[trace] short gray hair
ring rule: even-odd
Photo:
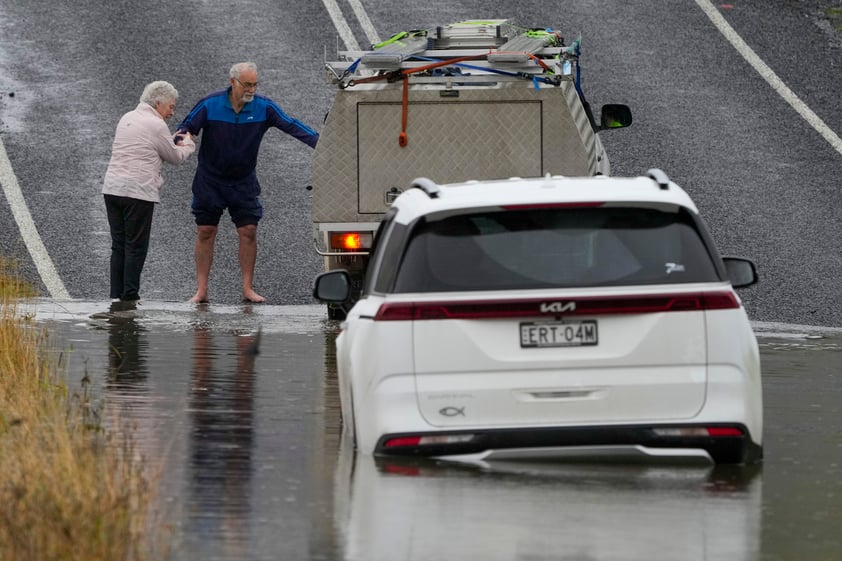
[[[171,100],[175,101],[178,97],[178,93],[174,86],[168,82],[164,81],[155,81],[146,85],[140,98],[140,103],[145,103],[155,108],[158,102],[166,103]]]
[[[239,79],[241,72],[248,70],[252,71],[257,72],[257,65],[253,62],[241,62],[233,65],[229,72],[229,77],[233,79]]]

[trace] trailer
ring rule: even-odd
[[[438,183],[546,175],[584,176],[610,173],[610,163],[598,134],[602,130],[626,127],[632,123],[631,110],[623,104],[603,104],[597,122],[581,88],[580,38],[566,42],[560,33],[549,28],[524,28],[507,19],[467,21],[399,33],[365,51],[340,51],[335,61],[325,62],[327,82],[338,88],[313,155],[312,208],[315,251],[324,258],[324,270],[343,268],[351,273],[356,294],[361,289],[362,279],[378,224],[392,201],[417,177],[425,176]],[[329,318],[342,318],[341,309],[329,308]]]

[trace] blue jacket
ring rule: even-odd
[[[251,102],[247,103],[239,113],[235,113],[229,99],[230,88],[212,93],[198,102],[177,129],[181,131],[188,131],[194,136],[203,130],[198,158],[198,172],[203,172],[224,180],[239,180],[254,174],[260,145],[265,132],[271,127],[276,127],[312,147],[318,142],[319,134],[301,122],[288,116],[274,101],[257,93]]]

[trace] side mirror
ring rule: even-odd
[[[350,277],[347,271],[341,269],[320,273],[314,280],[313,295],[315,299],[325,303],[337,303],[342,304],[349,301],[351,294],[351,284]]]
[[[741,288],[753,285],[758,281],[758,278],[755,264],[751,261],[747,259],[734,257],[725,257],[723,260],[730,282],[734,288]]]
[[[601,111],[601,119],[600,130],[629,127],[632,123],[632,114],[630,109],[627,105],[621,104],[607,104],[602,106]]]

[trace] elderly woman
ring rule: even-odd
[[[112,155],[106,172],[102,189],[112,238],[110,265],[110,297],[128,307],[133,307],[139,299],[140,278],[148,250],[154,206],[160,199],[160,190],[163,184],[162,162],[166,161],[176,165],[181,164],[194,152],[196,147],[189,133],[171,134],[166,121],[173,116],[178,92],[169,82],[155,81],[145,86],[138,107],[122,116],[117,126],[112,148]]]

